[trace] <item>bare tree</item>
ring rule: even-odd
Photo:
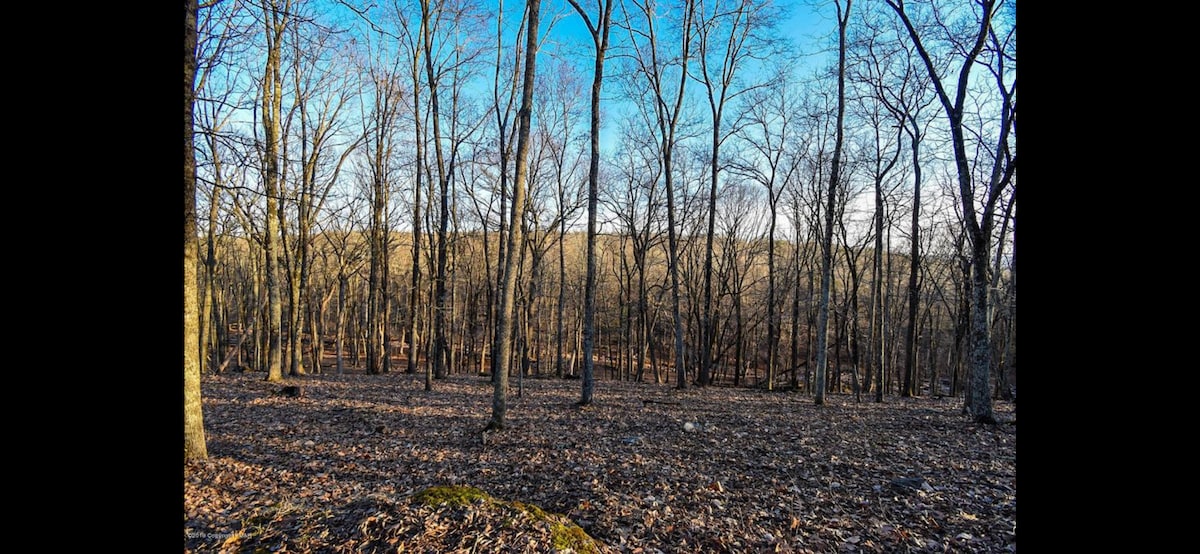
[[[991,319],[993,327],[992,337],[996,337],[998,324],[994,323],[1002,318],[1007,320],[1006,333],[998,339],[1002,346],[998,351],[998,375],[996,388],[1004,398],[1011,400],[1015,398],[1015,393],[1009,386],[1008,379],[1015,346],[1016,293],[1015,240],[1013,240],[1009,259],[1011,263],[1006,268],[1004,246],[1010,233],[1015,236],[1016,216],[1015,155],[1009,151],[1008,137],[1003,135],[994,154],[992,180],[996,179],[998,168],[1006,163],[1004,179],[1014,184],[1006,201],[1001,197],[996,212],[1003,212],[993,268],[991,289],[993,296],[992,309],[998,313]],[[1016,60],[1014,46],[1016,31],[1014,25],[999,33],[994,25],[989,31],[988,46],[981,55],[994,81],[995,89],[1002,107],[1001,121],[1012,128],[1011,134],[1015,140],[1016,81],[1012,74]],[[1001,287],[1001,280],[1007,280],[1007,286]],[[1012,9],[1012,4],[1006,4],[1007,8]],[[1007,310],[1002,309],[1007,304]]]
[[[389,290],[391,225],[388,208],[391,200],[397,144],[397,134],[404,92],[400,82],[399,57],[388,54],[381,38],[376,59],[367,63],[364,69],[364,80],[367,112],[363,118],[363,135],[364,173],[360,175],[370,201],[368,289],[366,307],[367,339],[366,343],[367,373],[380,374],[390,370],[389,339]]]
[[[263,235],[265,283],[267,295],[267,381],[282,381],[282,305],[279,278],[280,233],[279,204],[283,166],[281,152],[281,146],[284,139],[281,125],[283,92],[283,58],[284,34],[292,20],[293,0],[266,0],[262,5],[267,54],[264,66],[260,92],[263,159],[262,172],[266,205]]]
[[[508,252],[513,252],[521,245],[525,197],[524,182],[527,176],[529,143],[538,41],[538,31],[541,0],[527,0],[527,23],[525,59],[521,106],[519,111],[515,174],[513,188],[513,206],[510,219],[511,228],[508,239]],[[508,361],[510,356],[516,289],[517,257],[510,254],[505,261],[499,319],[499,330],[497,355],[494,361],[500,363],[495,369],[492,418],[486,428],[492,430],[501,430],[505,428],[505,416],[507,411]]]
[[[845,196],[833,190],[833,208],[829,209],[829,176],[836,132],[837,93],[828,89],[830,81],[822,79],[806,83],[801,98],[804,111],[803,125],[807,148],[798,160],[802,167],[790,189],[793,223],[800,222],[797,231],[803,229],[805,233],[797,235],[796,259],[797,271],[796,283],[803,306],[803,311],[793,298],[793,321],[799,322],[803,318],[803,360],[798,350],[794,352],[793,361],[794,367],[804,365],[804,386],[806,391],[813,393],[816,369],[818,321],[821,303],[821,287],[823,252],[827,212],[834,221],[843,207],[837,202]],[[830,262],[835,264],[837,257],[832,255]]]
[[[875,245],[870,330],[873,371],[867,373],[866,386],[870,387],[873,376],[877,377],[875,402],[883,402],[883,375],[885,360],[883,262],[887,192],[884,187],[889,175],[899,162],[903,139],[907,137],[910,152],[909,167],[912,171],[913,189],[909,235],[910,242],[906,352],[902,396],[910,396],[915,392],[912,378],[916,368],[917,314],[920,295],[921,188],[922,178],[921,146],[928,122],[922,112],[933,100],[928,79],[914,64],[914,55],[899,41],[894,29],[890,30],[878,18],[878,10],[861,10],[857,36],[853,40],[854,63],[851,78],[867,90],[859,104],[873,134],[874,165],[871,171],[875,195]],[[895,130],[893,138],[884,130]]]
[[[586,204],[586,187],[579,179],[579,170],[584,153],[577,140],[576,120],[579,114],[582,85],[580,74],[568,59],[557,59],[539,81],[538,95],[542,97],[535,110],[536,128],[532,138],[537,154],[531,162],[527,219],[533,230],[529,243],[532,262],[528,301],[526,305],[527,323],[532,323],[534,308],[539,299],[535,293],[543,288],[538,284],[541,260],[553,245],[558,245],[557,297],[554,318],[555,376],[564,376],[566,358],[567,248],[567,228]],[[538,228],[546,230],[538,235]]]
[[[841,161],[844,136],[843,124],[845,113],[845,80],[846,32],[852,0],[847,0],[844,11],[840,0],[834,0],[838,24],[838,69],[837,73],[838,85],[837,112],[835,132],[835,145],[832,159],[822,241],[822,271],[819,309],[816,333],[815,404],[820,405],[824,404],[828,353],[827,347],[830,294],[833,256],[832,245],[834,217],[840,181]]]
[[[910,162],[913,178],[913,195],[910,224],[910,250],[908,290],[908,308],[904,381],[901,394],[906,397],[914,394],[913,375],[916,369],[918,326],[917,316],[920,294],[921,254],[920,250],[921,230],[920,226],[922,173],[921,146],[926,132],[927,120],[921,112],[933,102],[928,78],[914,66],[914,53],[907,49],[905,44],[881,44],[875,22],[867,20],[865,26],[870,33],[864,45],[870,63],[859,65],[873,73],[865,78],[871,87],[872,97],[891,114],[897,131],[907,136],[911,153]],[[882,193],[877,180],[877,196],[882,203]],[[882,212],[877,218],[877,224],[882,225]]]
[[[438,223],[435,256],[436,261],[434,279],[434,346],[430,357],[435,379],[444,377],[452,364],[452,352],[448,335],[451,288],[447,284],[449,264],[449,231],[452,196],[452,185],[461,144],[487,119],[482,117],[466,125],[461,124],[463,88],[471,70],[468,64],[483,51],[471,46],[470,34],[461,34],[460,29],[474,27],[483,20],[466,6],[443,1],[433,5],[429,0],[423,0],[421,4],[422,12],[422,35],[426,81],[429,91],[432,139],[438,192]],[[442,102],[447,91],[450,99],[448,129],[444,128],[442,120]]]
[[[297,25],[292,28],[292,64],[293,92],[289,143],[300,151],[294,156],[298,167],[291,172],[297,182],[290,188],[286,182],[280,187],[287,201],[280,214],[293,213],[292,232],[281,235],[290,303],[288,337],[289,375],[305,375],[301,339],[306,313],[310,322],[313,307],[305,301],[309,294],[312,251],[312,234],[317,218],[346,161],[362,140],[362,135],[347,136],[344,132],[346,122],[342,116],[343,109],[351,100],[353,88],[348,85],[349,71],[344,71],[336,52],[335,30],[311,23],[302,32]],[[320,371],[320,358],[315,358],[312,363],[316,371]],[[310,334],[314,343],[319,339],[311,327]]]
[[[805,139],[797,127],[796,114],[800,109],[787,81],[778,80],[772,86],[754,91],[749,98],[745,121],[740,133],[747,146],[746,152],[733,161],[732,170],[761,185],[766,189],[769,212],[767,261],[768,273],[768,288],[766,305],[767,331],[766,339],[767,359],[767,390],[773,390],[777,369],[781,322],[778,301],[780,297],[777,281],[776,229],[778,217],[778,204],[787,183],[792,180],[800,165],[796,157],[808,147],[797,142]]]
[[[665,58],[659,46],[659,32],[656,25],[658,18],[653,0],[642,3],[631,0],[638,13],[634,16],[625,10],[623,25],[629,34],[634,53],[632,57],[635,72],[646,79],[650,90],[650,101],[653,105],[651,125],[657,133],[660,162],[667,196],[669,273],[671,281],[672,307],[675,335],[676,388],[686,388],[686,366],[683,318],[680,307],[679,244],[676,219],[677,213],[673,158],[677,138],[676,133],[682,111],[685,88],[695,13],[695,0],[685,0],[680,26],[680,52],[676,58]],[[678,63],[678,84],[674,91],[674,99],[670,98],[668,67]],[[635,24],[634,17],[645,24],[644,28]]]
[[[990,383],[991,359],[989,274],[992,239],[998,203],[1012,180],[1016,167],[1016,157],[1009,144],[1015,113],[1015,81],[1011,88],[1005,84],[1007,75],[1001,71],[997,80],[1001,92],[999,122],[995,127],[995,141],[984,146],[990,151],[992,160],[990,171],[986,172],[983,198],[976,200],[975,177],[972,167],[974,159],[967,151],[967,130],[964,124],[965,107],[971,89],[972,71],[989,38],[998,6],[1004,0],[978,0],[978,11],[971,10],[976,30],[959,38],[947,25],[940,24],[944,19],[934,5],[932,14],[937,24],[924,33],[911,19],[903,0],[885,0],[903,23],[925,66],[946,116],[951,137],[964,224],[970,243],[971,283],[971,307],[970,328],[971,350],[971,383],[965,405],[974,420],[981,423],[996,423],[992,408]],[[926,34],[946,30],[955,51],[961,53],[961,61],[953,81],[953,99],[949,88],[949,77],[943,76],[928,43],[934,40]]]
[[[584,364],[580,405],[587,405],[592,402],[594,387],[594,360],[593,355],[595,327],[596,269],[596,250],[595,246],[600,155],[599,144],[601,90],[604,74],[604,64],[611,24],[612,0],[597,0],[598,7],[597,20],[594,24],[588,14],[576,0],[569,0],[572,6],[583,19],[593,39],[595,59],[591,95],[591,123],[590,130],[591,152],[588,181],[587,250],[587,271],[585,289],[583,333],[583,352]]]
[[[704,90],[711,118],[710,173],[704,271],[704,301],[700,329],[700,359],[697,383],[702,386],[709,384],[712,360],[712,351],[717,323],[713,314],[712,287],[713,252],[719,172],[721,168],[720,151],[722,145],[737,129],[724,127],[728,104],[745,93],[769,83],[747,83],[740,74],[742,68],[753,62],[763,62],[780,53],[766,33],[779,19],[769,3],[758,0],[699,0],[695,24],[696,52],[695,78]]]
[[[199,460],[207,458],[207,448],[204,430],[200,380],[201,364],[199,345],[199,298],[197,289],[199,256],[197,238],[196,213],[196,178],[193,115],[195,84],[198,4],[196,0],[184,0],[184,83],[183,98],[184,120],[183,162],[184,170],[183,303],[184,332],[183,337],[184,406],[184,460]]]
[[[496,60],[494,66],[492,98],[494,103],[492,113],[496,119],[496,135],[498,166],[496,191],[499,197],[497,244],[497,267],[495,279],[495,293],[489,293],[490,314],[493,322],[492,346],[491,350],[493,383],[497,380],[498,368],[502,366],[507,370],[509,360],[499,358],[501,338],[500,334],[499,297],[503,288],[504,270],[508,252],[506,206],[509,196],[509,166],[518,129],[512,122],[522,66],[523,49],[520,43],[525,32],[529,10],[524,8],[514,42],[511,62],[507,63],[504,54],[504,3],[499,0],[496,13]],[[507,74],[505,79],[501,79],[502,72]]]
[[[449,216],[449,181],[452,171],[447,171],[441,132],[441,113],[439,99],[439,77],[434,68],[433,35],[435,22],[441,20],[442,6],[438,6],[436,20],[431,12],[430,0],[421,0],[421,35],[423,43],[423,54],[427,85],[429,89],[432,141],[437,171],[439,200],[437,249],[435,253],[436,265],[434,280],[435,288],[434,307],[434,346],[430,356],[431,370],[435,378],[445,377],[448,358],[445,315],[447,298],[446,279],[447,231]],[[431,387],[427,379],[426,390]]]
[[[420,28],[414,32],[405,13],[397,2],[393,9],[400,23],[401,47],[406,48],[405,59],[407,74],[411,81],[412,94],[411,103],[414,133],[415,160],[413,174],[411,261],[407,327],[407,373],[415,375],[420,354],[418,334],[419,305],[421,284],[421,222],[422,192],[425,162],[425,131],[423,113],[421,60],[424,54],[424,28],[428,24],[423,2]],[[431,391],[433,382],[432,368],[427,367],[425,378],[425,391]]]
[[[576,184],[577,171],[582,152],[570,153],[576,100],[580,97],[578,81],[568,64],[560,60],[538,79],[536,94],[540,99],[534,113],[536,125],[531,131],[531,148],[527,184],[525,247],[521,254],[529,261],[519,265],[529,273],[521,280],[527,283],[524,296],[520,299],[522,320],[517,328],[520,364],[519,380],[533,369],[534,358],[541,359],[540,347],[543,338],[538,325],[544,283],[545,259],[552,246],[561,243],[567,220],[572,219],[583,206],[583,184],[567,185],[573,180]],[[560,246],[560,280],[565,280],[565,254]],[[518,380],[518,394],[522,393],[522,381]]]
[[[641,381],[647,355],[654,370],[655,383],[660,382],[654,319],[651,309],[650,292],[655,285],[651,280],[649,255],[663,242],[663,232],[661,214],[663,206],[659,187],[655,186],[660,178],[662,169],[658,161],[654,139],[635,127],[635,123],[630,122],[622,127],[621,147],[616,154],[620,159],[616,163],[620,186],[611,186],[607,192],[607,202],[624,235],[629,236],[636,280],[637,331],[635,352],[637,372],[635,379]]]
[[[320,235],[324,248],[319,249],[322,257],[332,257],[334,261],[325,263],[326,269],[332,271],[335,283],[330,292],[330,296],[336,291],[337,303],[334,328],[335,366],[337,375],[342,375],[344,371],[345,338],[348,312],[348,298],[351,277],[358,272],[366,259],[366,244],[361,238],[361,222],[356,221],[356,216],[360,211],[359,198],[351,197],[346,204],[330,211],[327,222],[318,221],[318,225],[321,229]]]
[[[234,84],[244,79],[233,59],[233,54],[245,46],[249,32],[240,21],[244,8],[240,3],[209,3],[198,13],[196,57],[195,130],[197,136],[197,172],[198,202],[203,202],[203,184],[207,184],[208,221],[205,230],[204,272],[200,326],[201,360],[211,370],[219,369],[224,345],[228,343],[228,328],[221,312],[221,290],[217,287],[221,222],[229,215],[222,213],[223,192],[239,171],[243,171],[248,157],[239,144],[240,140],[231,124],[235,111],[245,102],[243,89]]]

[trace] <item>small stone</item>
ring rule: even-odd
[[[895,488],[901,490],[909,490],[927,492],[932,492],[933,490],[931,486],[922,478],[916,477],[918,478],[899,478],[891,481],[890,484]]]

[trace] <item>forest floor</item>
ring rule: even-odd
[[[820,407],[806,394],[725,387],[689,388],[598,380],[593,406],[578,407],[580,380],[524,379],[521,397],[513,380],[504,432],[482,433],[491,415],[492,386],[486,376],[458,375],[435,381],[432,393],[424,390],[424,375],[317,375],[268,384],[261,373],[204,375],[202,389],[209,460],[186,463],[184,488],[185,552],[772,552],[1007,552],[1016,550],[1015,407],[1006,401],[994,404],[1000,425],[977,425],[963,414],[959,398],[888,398],[881,404],[834,394]],[[446,484],[476,487],[480,493],[453,496],[469,489],[436,489],[449,504],[421,491]],[[283,385],[300,385],[300,397],[280,395]]]

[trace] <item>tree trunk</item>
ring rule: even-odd
[[[205,271],[204,288],[201,297],[202,312],[200,316],[200,362],[202,371],[213,371],[221,356],[218,321],[219,306],[216,283],[216,227],[219,215],[220,189],[214,184],[210,200],[206,247],[207,251],[204,260]],[[213,154],[213,170],[216,181],[220,182],[221,163],[215,147],[211,147]]]
[[[528,15],[524,75],[521,106],[518,117],[519,121],[516,168],[513,184],[513,205],[510,218],[510,230],[508,240],[508,252],[512,252],[521,245],[526,192],[524,182],[527,176],[530,126],[535,79],[535,68],[538,44],[538,31],[541,0],[527,0]],[[517,256],[510,255],[506,257],[501,296],[499,320],[499,333],[494,384],[492,417],[487,427],[494,430],[504,429],[507,407],[508,361],[510,357],[517,275]]]
[[[367,324],[368,338],[366,348],[368,373],[374,375],[383,373],[383,360],[386,356],[384,351],[386,347],[383,336],[384,302],[383,282],[384,248],[383,229],[386,224],[384,219],[385,191],[386,186],[382,181],[382,171],[377,169],[373,190],[373,197],[370,238],[370,263],[367,308]],[[377,160],[377,165],[383,160]]]
[[[838,101],[835,144],[828,190],[822,244],[822,267],[821,294],[817,324],[815,404],[819,405],[824,404],[827,356],[827,342],[830,294],[833,256],[832,246],[834,215],[840,176],[840,168],[844,131],[843,127],[845,108],[845,69],[846,29],[852,0],[846,0],[846,6],[843,12],[840,0],[835,3],[837,11],[839,38],[838,78]]]
[[[390,370],[390,323],[389,265],[390,226],[387,210],[391,188],[388,167],[393,146],[393,131],[399,108],[397,87],[390,78],[377,78],[373,88],[375,105],[368,144],[374,144],[374,151],[369,153],[371,206],[369,244],[369,266],[366,332],[367,373],[374,375],[385,373]]]
[[[768,299],[766,308],[768,312],[767,341],[767,361],[766,359],[768,381],[773,381],[777,370],[778,344],[780,337],[780,319],[779,310],[776,304],[777,300],[775,237],[777,214],[777,202],[778,198],[772,187],[768,187],[768,197],[770,213],[768,236]]]
[[[282,81],[281,54],[283,33],[290,18],[290,0],[284,0],[282,5],[272,2],[264,7],[267,44],[267,58],[262,85],[262,122],[265,146],[264,182],[266,203],[263,242],[265,261],[265,282],[267,294],[267,381],[282,381],[282,308],[281,304],[278,262],[279,237],[278,200],[280,188],[280,143],[282,136],[280,125],[282,97]]]
[[[999,182],[1000,164],[994,165],[992,178],[982,214],[977,211],[971,168],[972,162],[966,151],[963,115],[971,70],[988,37],[995,6],[994,0],[984,0],[980,2],[982,10],[972,48],[966,52],[956,80],[955,98],[951,100],[936,69],[932,56],[926,49],[918,32],[906,14],[902,2],[886,0],[902,20],[922,59],[944,109],[949,124],[965,230],[970,240],[971,279],[970,336],[970,386],[965,405],[974,420],[981,423],[995,423],[989,386],[990,368],[990,354],[988,280],[989,258],[993,212],[999,191],[1003,189],[1015,166],[1011,162],[1003,182]],[[1011,123],[1006,105],[1000,123],[1000,142],[1003,147]],[[1001,149],[996,149],[998,163]]]
[[[423,49],[413,52],[410,68],[413,85],[412,92],[416,157],[417,166],[413,191],[414,195],[412,217],[411,278],[409,297],[408,342],[408,355],[406,373],[416,375],[419,356],[418,322],[421,281],[420,256],[421,226],[421,191],[423,184],[422,179],[424,175],[423,167],[425,163],[424,138],[420,114],[421,103],[420,98],[419,58]],[[425,391],[432,391],[432,375],[426,375],[425,384]],[[427,25],[428,21],[423,21],[423,25]],[[427,19],[423,12],[423,20]]]
[[[434,347],[431,353],[434,378],[439,379],[446,377],[449,361],[449,345],[447,333],[448,290],[446,284],[450,193],[449,188],[450,176],[446,167],[442,149],[438,84],[433,65],[433,52],[431,20],[429,0],[423,0],[421,4],[422,10],[425,69],[430,93],[433,141],[438,181],[439,204],[436,255],[436,264],[434,278],[434,308],[433,321]]]
[[[185,39],[184,52],[184,122],[184,214],[183,247],[184,256],[183,287],[184,320],[183,347],[184,397],[184,460],[207,460],[207,448],[204,430],[201,391],[201,372],[199,314],[199,298],[197,288],[197,277],[199,257],[197,238],[196,209],[196,175],[194,141],[193,116],[196,58],[198,4],[196,0],[184,0]]]
[[[905,383],[903,396],[908,396],[914,393],[910,384],[916,364],[917,339],[918,335],[916,331],[919,302],[919,282],[918,278],[920,266],[920,245],[919,241],[920,233],[919,221],[920,211],[921,168],[919,158],[919,131],[915,119],[909,117],[913,130],[911,134],[914,178],[914,195],[911,222],[910,253],[910,267],[908,285],[908,334],[906,338]]]
[[[797,223],[794,233],[795,242],[793,255],[795,268],[793,273],[794,277],[791,313],[790,346],[790,365],[791,371],[790,384],[793,390],[798,389],[799,383],[799,330],[801,321],[800,282],[801,268],[800,263],[801,233]],[[768,379],[767,391],[773,390],[773,375]],[[796,221],[801,220],[797,209]]]
[[[341,376],[344,372],[344,353],[345,347],[344,342],[346,331],[347,298],[348,276],[340,272],[338,279],[338,309],[335,333],[336,349],[336,373]]]
[[[886,352],[885,309],[883,284],[884,272],[883,259],[884,245],[883,238],[885,234],[884,225],[884,200],[882,190],[882,182],[877,180],[875,184],[875,201],[876,205],[875,220],[876,231],[872,283],[871,331],[871,344],[869,349],[871,353],[870,372],[866,381],[868,388],[871,382],[871,375],[874,374],[875,388],[874,402],[883,403],[885,360],[886,362]]]
[[[590,138],[590,157],[589,161],[586,254],[587,262],[584,301],[583,336],[583,352],[584,364],[580,405],[592,404],[594,392],[594,374],[595,322],[597,277],[596,244],[598,201],[598,179],[600,156],[600,101],[604,70],[604,64],[609,35],[612,0],[605,0],[600,6],[598,25],[593,25],[589,17],[576,0],[570,0],[571,4],[584,20],[593,38],[594,54],[593,80],[591,89]]]
[[[555,368],[555,376],[560,379],[564,377],[565,355],[565,303],[566,282],[565,246],[566,228],[566,216],[560,219],[559,240],[559,257],[558,290],[555,323],[555,341],[556,345]],[[565,205],[565,198],[560,194],[560,206]]]
[[[700,320],[700,357],[697,384],[703,386],[710,384],[713,360],[713,350],[717,325],[713,307],[712,290],[713,254],[715,228],[716,203],[719,163],[718,162],[721,112],[720,108],[713,108],[713,115],[710,160],[710,186],[708,202],[708,217],[705,247],[705,261],[703,275],[703,310]],[[712,102],[710,89],[710,103]]]
[[[304,315],[304,305],[302,285],[303,261],[305,255],[301,240],[297,237],[296,252],[293,256],[292,263],[294,268],[289,273],[289,303],[290,304],[288,338],[289,376],[302,376],[306,374],[303,362],[303,353],[302,342]]]
[[[308,307],[306,311],[310,339],[309,348],[310,360],[313,374],[322,374],[321,362],[323,350],[323,336],[320,328],[318,324],[322,317],[324,312],[324,307],[319,305],[314,307],[311,300],[307,303]]]

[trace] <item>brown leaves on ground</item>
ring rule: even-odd
[[[385,375],[317,376],[291,380],[305,391],[298,399],[273,394],[281,388],[253,374],[204,376],[202,386],[210,460],[185,466],[185,549],[189,552],[583,552],[588,534],[601,552],[1004,552],[1016,548],[1015,425],[980,426],[961,413],[961,399],[890,399],[881,405],[835,394],[819,407],[806,394],[714,387],[676,391],[671,386],[598,381],[594,405],[578,408],[579,380],[525,379],[523,398],[511,391],[506,431],[482,433],[491,411],[491,383],[485,376],[454,376],[434,382],[434,392],[423,391],[423,376],[394,373]],[[474,486],[489,498],[432,504],[420,491],[448,485]],[[996,403],[1000,420],[1013,421],[1012,404]]]

